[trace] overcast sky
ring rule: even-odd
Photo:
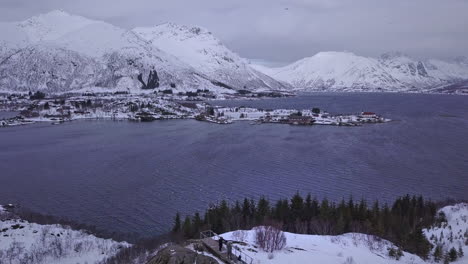
[[[287,1],[261,0],[131,0],[0,0],[0,20],[9,21],[23,20],[34,15],[56,9],[62,9],[68,12],[106,21],[128,29],[138,26],[150,26],[169,21],[189,25],[197,25],[207,28],[217,36],[230,48],[244,57],[261,59],[272,62],[290,62],[323,51],[350,51],[360,55],[376,56],[388,51],[400,51],[416,57],[427,57],[448,58],[461,55],[468,56],[468,0],[291,0]]]

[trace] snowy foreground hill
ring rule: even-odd
[[[244,242],[246,244],[240,247],[259,263],[269,263],[273,264],[290,263],[313,263],[336,264],[389,264],[398,263],[413,264],[436,263],[431,255],[428,260],[424,260],[417,256],[404,251],[403,256],[398,260],[388,255],[390,248],[398,248],[395,245],[388,241],[369,235],[354,233],[350,233],[338,236],[300,235],[302,234],[285,233],[287,243],[284,249],[271,254],[259,250],[255,246],[255,231],[250,230],[248,231],[238,231],[226,233],[221,235],[224,239]],[[442,223],[440,227],[436,226],[423,231],[434,247],[431,254],[433,254],[436,246],[440,245],[444,254],[452,248],[468,253],[468,203],[461,203],[451,206],[447,206],[438,211],[444,213],[447,221]],[[468,263],[468,256],[459,257],[454,263],[458,263],[463,264]]]
[[[0,263],[18,264],[22,263],[35,264],[86,264],[99,263],[114,255],[123,248],[130,246],[128,243],[98,238],[83,231],[77,231],[61,225],[40,225],[15,218],[11,218],[9,214],[0,206]]]
[[[426,263],[418,256],[405,252],[403,256],[398,260],[388,256],[388,248],[396,248],[396,246],[385,240],[381,240],[376,237],[355,233],[350,233],[338,236],[301,235],[302,234],[285,233],[287,244],[285,248],[279,252],[269,253],[260,251],[254,247],[255,243],[255,231],[250,230],[240,235],[239,232],[232,232],[220,235],[224,238],[230,240],[236,240],[240,236],[246,236],[243,240],[247,245],[239,247],[257,261],[253,263],[269,263],[273,264],[296,263],[350,264],[387,264],[408,263],[421,264]]]
[[[400,53],[387,53],[378,58],[374,58],[359,56],[349,52],[321,52],[311,57],[305,58],[286,66],[277,68],[269,68],[258,65],[253,66],[257,69],[277,79],[289,83],[298,90],[313,91],[386,91],[409,92],[448,92],[443,88],[449,85],[460,83],[468,79],[468,59],[464,57],[451,61],[444,61],[432,59],[424,60],[417,60]]]
[[[120,28],[105,22],[93,20],[61,11],[53,11],[46,14],[42,14],[20,22],[0,23],[0,90],[17,91],[41,90],[48,92],[62,92],[97,87],[140,92],[142,88],[149,89],[172,89],[178,91],[192,91],[205,88],[218,93],[232,93],[238,89],[259,90],[279,90],[287,87],[279,82],[253,69],[245,61],[225,47],[207,32],[197,32],[192,29],[182,30],[166,27],[158,27],[161,36],[165,36],[164,42],[154,46],[156,35],[143,34],[143,29],[133,31]],[[197,64],[183,56],[186,51],[198,55],[196,59],[203,63]],[[175,44],[175,40],[178,44],[172,49],[166,48]],[[175,33],[179,34],[177,38],[171,38]],[[151,38],[151,43],[144,38]]]
[[[294,263],[301,264],[315,263],[326,264],[416,264],[444,263],[444,258],[450,256],[449,252],[452,248],[457,251],[454,259],[450,260],[450,263],[468,264],[468,257],[459,252],[468,252],[468,203],[461,203],[444,207],[438,211],[438,216],[441,221],[436,223],[433,227],[422,230],[433,246],[428,259],[424,260],[416,255],[403,251],[398,258],[389,254],[392,250],[398,255],[398,246],[388,241],[375,236],[358,233],[349,233],[337,236],[307,235],[284,232],[286,243],[283,249],[269,253],[260,249],[256,240],[256,227],[252,230],[241,230],[225,233],[220,235],[224,239],[232,242],[235,248],[246,254],[245,261],[252,259],[252,263],[257,264],[265,263],[274,264]],[[194,241],[185,248],[201,255],[208,256],[219,263],[224,263],[213,255],[201,250]],[[435,253],[437,246],[442,250],[439,258],[435,259]],[[154,262],[159,264],[169,262]],[[234,254],[239,254],[235,249]]]

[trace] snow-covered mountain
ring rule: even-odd
[[[359,56],[349,52],[321,52],[311,57],[305,58],[286,66],[277,68],[269,68],[262,66],[255,66],[256,69],[275,78],[289,83],[297,89],[317,91],[317,90],[338,91],[430,91],[434,88],[459,82],[468,79],[468,64],[462,57],[455,62],[447,62],[439,60],[416,60],[406,55],[399,53],[387,53],[378,58],[374,58]]]
[[[19,22],[0,23],[0,90],[29,91],[42,90],[50,92],[62,92],[97,87],[142,92],[142,88],[151,89],[173,89],[177,91],[192,91],[198,89],[208,89],[216,93],[233,93],[237,90],[288,90],[293,89],[339,91],[439,91],[449,86],[451,90],[465,86],[452,86],[468,79],[468,59],[464,56],[452,61],[430,60],[416,60],[408,56],[397,53],[386,54],[378,58],[363,57],[347,52],[322,52],[284,67],[276,68],[267,68],[251,64],[229,49],[207,30],[199,27],[189,27],[168,23],[148,28],[136,28],[129,31],[104,22],[69,14],[62,11],[54,11]]]
[[[33,17],[23,22],[11,23],[0,23],[0,88],[13,91],[44,90],[51,92],[67,91],[95,86],[100,87],[134,90],[140,91],[142,87],[149,89],[157,88],[164,89],[168,88],[185,91],[200,89],[209,89],[215,92],[233,93],[235,89],[245,89],[236,84],[242,81],[233,82],[237,75],[227,72],[223,75],[208,75],[196,68],[173,55],[158,48],[141,37],[137,33],[120,28],[107,23],[69,14],[62,11],[52,11],[52,12]],[[276,89],[278,82],[250,68],[251,73],[247,89]],[[245,74],[236,78],[245,78]]]
[[[179,25],[172,23],[167,23],[147,28],[135,28],[133,31],[156,47],[174,55],[184,62],[197,69],[211,78],[217,80],[221,80],[228,85],[240,89],[254,89],[265,88],[279,90],[286,88],[285,85],[266,75],[252,68],[249,64],[249,62],[230,50],[217,38],[212,33],[205,29],[200,27],[190,27]]]

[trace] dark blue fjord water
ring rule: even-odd
[[[224,101],[217,104],[230,105],[242,105],[266,108],[309,108],[317,106],[334,113],[348,113],[372,110],[396,121],[389,123],[357,127],[340,127],[322,126],[302,127],[270,124],[254,125],[242,121],[231,125],[219,125],[188,120],[162,121],[143,123],[100,121],[72,122],[57,126],[45,124],[0,129],[0,203],[18,203],[39,212],[66,217],[112,231],[136,232],[142,235],[157,234],[167,231],[176,212],[187,213],[205,209],[210,203],[223,199],[232,200],[265,195],[272,199],[288,197],[297,191],[337,200],[352,195],[357,198],[376,199],[387,201],[404,194],[420,194],[433,199],[457,198],[468,200],[468,96],[393,94],[315,94],[290,98],[249,101]]]

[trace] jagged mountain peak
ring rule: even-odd
[[[136,28],[132,30],[135,34],[162,50],[177,57],[196,68],[205,66],[209,66],[214,63],[220,65],[229,63],[231,64],[241,60],[239,56],[228,49],[216,38],[206,30],[198,27],[189,27],[172,23],[165,23],[152,27],[145,28],[143,27]]]
[[[160,46],[163,46],[162,39],[166,42],[175,41],[182,42],[186,42],[188,41],[192,43],[192,45],[203,45],[207,48],[215,46],[219,49],[224,47],[223,43],[217,38],[209,31],[203,27],[193,26],[194,27],[169,22],[161,24],[151,27],[138,27],[132,30],[132,31],[136,33],[145,39],[151,42],[158,42]]]
[[[144,28],[142,27],[133,29],[134,32],[158,48],[168,53],[173,55],[213,79],[221,80],[230,87],[238,89],[247,89],[272,88],[276,90],[285,88],[283,84],[265,75],[250,67],[250,63],[225,46],[222,42],[206,29],[199,27],[189,27],[172,23],[165,23],[152,27]]]

